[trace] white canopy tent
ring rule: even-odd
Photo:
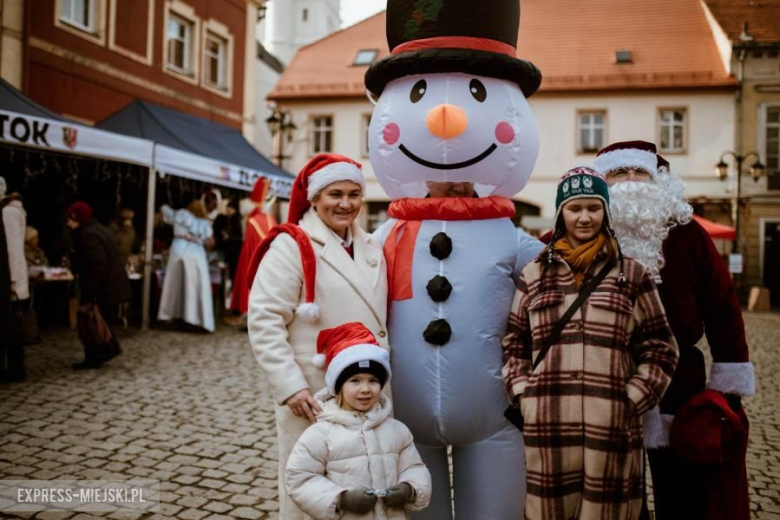
[[[237,131],[197,117],[139,101],[129,105],[143,108],[158,125],[135,128],[131,121],[142,121],[141,117],[126,108],[99,124],[103,129],[91,127],[68,120],[52,112],[31,100],[0,78],[0,143],[145,166],[149,171],[143,300],[142,329],[148,330],[151,287],[151,268],[156,175],[174,175],[250,192],[256,179],[261,176],[271,180],[271,191],[281,198],[289,198],[293,177],[274,165],[250,146]],[[181,140],[185,135],[195,142],[185,143]],[[257,165],[257,169],[245,166],[249,164]]]

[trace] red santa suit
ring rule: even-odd
[[[748,420],[740,405],[736,411],[744,426],[744,442],[729,451],[728,464],[703,464],[690,458],[669,439],[670,430],[680,409],[707,388],[729,395],[740,396],[754,395],[755,387],[753,366],[750,362],[741,310],[734,285],[724,263],[707,233],[696,221],[674,227],[663,245],[665,265],[660,272],[662,283],[657,286],[671,327],[679,346],[680,357],[676,371],[659,408],[647,414],[645,422],[645,440],[653,476],[657,519],[746,520],[750,518],[748,487],[745,459],[747,444]],[[709,381],[706,377],[704,357],[696,345],[705,334],[713,360]]]
[[[250,195],[250,200],[258,206],[249,214],[243,244],[236,271],[235,279],[233,285],[233,291],[230,304],[230,308],[243,314],[247,314],[249,294],[249,287],[247,279],[249,268],[253,254],[262,241],[266,238],[269,232],[277,223],[274,217],[262,211],[262,206],[265,201],[270,185],[269,180],[262,178],[258,178]]]

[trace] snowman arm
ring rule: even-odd
[[[542,242],[526,233],[524,230],[517,229],[517,251],[516,262],[514,272],[514,279],[516,284],[525,265],[534,260],[540,254],[544,247]]]
[[[371,235],[374,239],[378,241],[382,248],[388,236],[392,230],[394,226],[398,219],[391,218],[378,227]]]

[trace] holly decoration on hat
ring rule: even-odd
[[[405,25],[405,37],[410,38],[415,36],[420,27],[425,21],[434,22],[438,19],[438,15],[444,4],[444,0],[418,0],[414,5],[414,10],[412,13],[412,19],[408,20]]]

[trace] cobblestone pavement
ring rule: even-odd
[[[160,514],[112,513],[107,516],[118,519],[177,518],[183,520],[217,520],[225,518],[277,519],[276,467],[277,459],[271,397],[264,379],[250,351],[245,334],[224,328],[211,336],[171,332],[134,333],[122,338],[124,354],[99,370],[75,372],[69,367],[83,356],[74,332],[64,331],[45,337],[42,343],[27,348],[28,380],[22,383],[0,385],[0,479],[111,479],[150,478],[162,481],[162,504]],[[758,396],[745,402],[752,422],[748,460],[753,518],[780,520],[780,376],[780,314],[746,314],[745,318],[758,380]],[[16,513],[20,518],[84,520],[95,517],[84,513]]]

